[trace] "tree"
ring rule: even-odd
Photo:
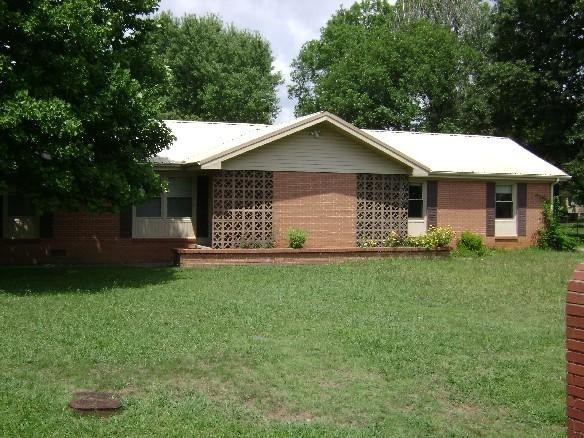
[[[421,20],[426,20],[447,27],[466,43],[482,52],[486,51],[490,43],[490,35],[492,24],[492,17],[491,8],[488,2],[483,0],[398,0],[396,4],[398,22],[409,23]]]
[[[161,192],[162,185],[148,159],[171,143],[172,137],[168,130],[157,118],[159,107],[157,88],[164,82],[164,70],[155,63],[143,40],[152,23],[146,17],[155,11],[157,0],[122,1],[70,0],[57,2],[50,0],[0,0],[0,184],[0,191],[6,188],[31,197],[40,209],[69,209],[86,208],[97,210],[125,206]]]
[[[163,117],[171,118],[219,121],[269,123],[274,119],[278,111],[278,103],[276,88],[281,82],[280,73],[272,73],[272,56],[269,43],[257,33],[237,29],[232,26],[225,26],[217,16],[198,17],[190,14],[178,19],[167,13],[163,13],[157,19],[157,30],[152,36],[152,44],[164,61],[169,70],[171,83],[163,111]]]
[[[573,160],[582,150],[584,144],[577,131],[584,117],[584,75],[582,69],[584,62],[584,0],[500,0],[496,12],[492,53],[495,62],[491,79],[498,84],[501,75],[521,86],[520,92],[525,99],[517,99],[515,92],[500,84],[492,94],[493,111],[499,115],[499,121],[495,124],[498,133],[515,138],[538,154],[558,164]]]
[[[403,1],[394,7],[385,1],[364,1],[337,12],[322,30],[320,39],[306,43],[293,63],[292,84],[289,94],[299,100],[295,112],[300,115],[320,110],[328,110],[362,127],[371,128],[465,132],[468,124],[463,98],[473,85],[473,75],[481,61],[481,55],[447,26],[418,18],[424,12],[423,8],[415,9],[413,18],[405,20]]]

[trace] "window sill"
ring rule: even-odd
[[[423,218],[409,218],[408,221],[410,223],[424,223],[425,221],[425,219]]]
[[[192,221],[193,217],[188,216],[182,217],[151,217],[135,216],[136,220],[166,220],[187,221]]]
[[[495,241],[516,241],[518,240],[518,236],[495,236]]]
[[[35,237],[33,238],[24,238],[18,239],[8,238],[0,239],[0,243],[1,242],[5,244],[24,244],[39,243],[41,242],[41,238]]]
[[[146,236],[138,236],[140,237],[133,236],[131,240],[142,241],[154,241],[158,242],[163,241],[191,241],[194,243],[196,242],[197,238],[192,236],[184,237],[170,237],[164,236],[166,237]]]

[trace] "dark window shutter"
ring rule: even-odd
[[[495,202],[496,196],[496,183],[487,182],[486,205],[486,236],[495,236],[495,218],[496,206]]]
[[[120,210],[119,217],[119,230],[120,238],[131,239],[132,237],[132,206],[124,209]]]
[[[527,222],[526,215],[527,193],[527,184],[523,183],[517,183],[517,230],[518,236],[526,236],[527,234],[526,225],[527,227],[526,220]]]
[[[437,227],[437,205],[438,185],[437,181],[427,181],[427,227]]]
[[[40,216],[39,225],[39,237],[45,239],[53,238],[53,233],[54,217],[53,213],[46,213]]]
[[[4,214],[3,210],[4,204],[4,199],[2,195],[0,195],[0,240],[2,240],[4,236],[3,230],[4,222]]]

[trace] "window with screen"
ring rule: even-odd
[[[191,217],[193,209],[192,194],[192,178],[187,178],[170,177],[167,181],[168,183],[168,190],[160,196],[151,199],[136,207],[136,217],[141,218],[184,218]]]
[[[167,207],[167,217],[177,218],[184,217],[192,217],[192,180],[189,178],[168,178]]]
[[[514,216],[514,208],[513,189],[513,185],[496,185],[496,206],[495,204],[496,210],[495,219],[512,219]]]
[[[35,206],[30,197],[25,196],[18,194],[9,194],[2,197],[0,193],[0,202],[4,203],[0,209],[0,221],[2,221],[0,228],[0,238],[15,239],[31,239],[39,237],[39,218]]]
[[[157,197],[151,199],[140,205],[136,206],[136,217],[162,217],[162,197]]]
[[[424,217],[423,206],[423,187],[422,183],[415,183],[409,185],[409,194],[408,217],[411,218],[416,218],[420,219]]]
[[[36,210],[31,200],[25,196],[13,195],[9,195],[7,201],[7,216],[12,217],[30,217],[36,215]]]

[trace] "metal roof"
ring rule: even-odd
[[[332,123],[365,141],[374,142],[373,146],[384,148],[392,159],[401,159],[407,164],[427,171],[427,175],[446,176],[510,176],[556,178],[565,179],[570,178],[566,173],[530,152],[509,138],[466,135],[420,133],[396,131],[368,130],[361,130],[331,114],[323,112],[313,114],[275,125],[189,121],[179,121],[169,120],[165,122],[176,138],[170,147],[159,153],[152,161],[159,164],[200,164],[219,159],[222,156],[230,156],[248,151],[250,147],[260,146],[269,142],[272,137],[278,138],[323,121]]]
[[[153,161],[157,163],[178,164],[196,163],[225,149],[237,139],[247,136],[259,135],[273,126],[271,125],[210,122],[165,120],[164,122],[176,139],[168,148],[162,151],[154,157]]]
[[[431,170],[430,174],[481,175],[538,176],[568,178],[567,174],[558,168],[540,158],[509,138],[488,136],[422,133],[394,131],[364,130],[369,134],[427,166]]]

